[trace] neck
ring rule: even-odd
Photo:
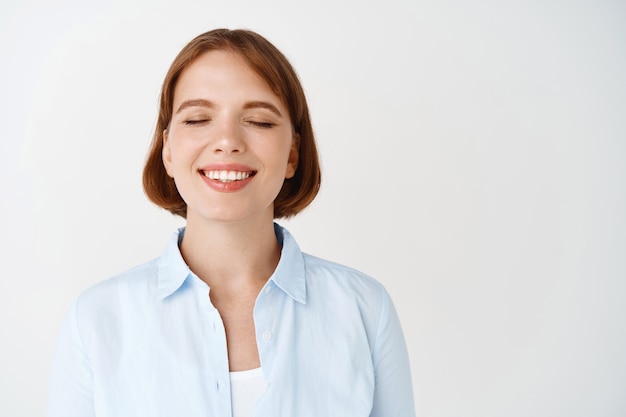
[[[188,216],[185,234],[181,246],[181,253],[185,261],[192,271],[201,279],[208,284],[212,291],[236,293],[243,288],[261,288],[274,271],[280,258],[280,247],[274,232],[273,218],[265,219],[261,221],[225,222],[208,222]]]

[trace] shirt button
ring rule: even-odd
[[[271,291],[271,287],[269,286],[268,286],[264,289],[264,293],[267,294]]]
[[[268,331],[265,331],[262,335],[263,339],[266,341],[267,341],[271,340],[272,336],[272,333]]]

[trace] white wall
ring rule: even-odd
[[[323,160],[324,184],[318,200],[298,218],[286,223],[306,251],[359,268],[383,282],[393,296],[404,326],[411,357],[418,416],[476,416],[622,416],[626,414],[626,120],[626,5],[618,0],[438,1],[318,1],[308,5],[287,1],[117,1],[88,6],[83,2],[3,0],[0,6],[0,310],[0,416],[32,416],[44,414],[49,361],[59,322],[70,302],[83,288],[159,254],[170,232],[182,222],[149,204],[143,195],[139,177],[155,120],[158,91],[167,67],[180,48],[195,35],[216,27],[244,27],[259,31],[285,52],[298,70],[308,95]]]

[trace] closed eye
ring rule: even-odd
[[[184,121],[184,124],[189,126],[200,125],[207,123],[211,120],[209,119],[190,119],[192,120],[188,120]]]
[[[275,126],[275,124],[270,122],[248,121],[248,122],[254,126],[267,129],[271,128]]]

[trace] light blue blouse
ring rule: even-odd
[[[208,286],[189,270],[178,249],[185,229],[180,229],[171,239],[162,256],[88,289],[75,300],[63,322],[52,368],[48,406],[48,417],[86,417],[231,416],[230,382],[225,331],[219,313],[210,302]],[[409,362],[402,331],[390,297],[381,284],[358,271],[302,253],[292,236],[282,227],[275,225],[276,235],[283,248],[279,264],[255,301],[254,316],[259,353],[267,388],[256,404],[255,415],[262,417],[302,417],[415,416]]]

